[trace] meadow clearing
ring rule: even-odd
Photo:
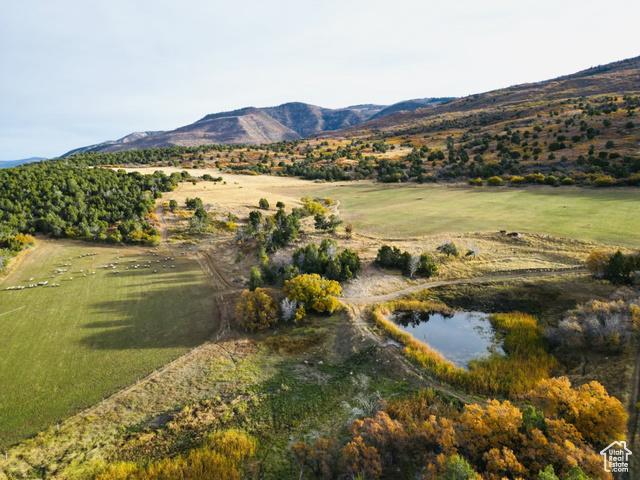
[[[150,255],[147,248],[98,246],[77,241],[40,239],[35,247],[27,251],[9,274],[0,281],[0,448],[6,447],[68,417],[79,410],[95,403],[141,378],[207,340],[217,325],[215,302],[209,280],[195,260],[161,249]],[[48,285],[29,288],[28,284],[48,281]],[[27,286],[22,290],[5,290],[12,286]],[[117,261],[117,269],[103,267]],[[67,270],[52,278],[56,269]],[[163,261],[170,254],[175,260]],[[153,266],[143,267],[150,260]]]
[[[164,195],[163,200],[176,199],[181,205],[187,197],[199,196],[205,204],[225,207],[239,214],[247,215],[249,210],[256,208],[259,199],[266,196],[273,205],[282,200],[288,207],[300,205],[299,199],[306,195],[322,198],[332,198],[340,201],[339,210],[341,219],[354,224],[356,232],[380,239],[390,238],[399,239],[434,235],[506,230],[542,234],[633,248],[640,246],[640,228],[635,220],[640,218],[640,190],[633,188],[609,188],[530,186],[522,188],[504,187],[471,187],[464,185],[422,184],[383,184],[370,181],[321,183],[290,177],[240,175],[224,173],[217,169],[186,170],[195,177],[207,173],[215,177],[222,176],[226,184],[206,182],[194,184],[184,183],[176,190]],[[160,170],[168,174],[185,169],[170,167],[124,169],[146,173]]]
[[[380,238],[416,237],[444,233],[456,233],[505,230],[543,234],[630,247],[640,247],[640,227],[635,219],[640,218],[640,190],[631,188],[604,189],[538,186],[523,188],[499,188],[438,185],[407,186],[376,184],[367,182],[313,189],[314,195],[338,199],[343,220],[353,222],[358,232]]]

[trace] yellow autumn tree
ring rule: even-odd
[[[269,328],[278,322],[278,305],[273,291],[263,288],[257,288],[253,291],[247,290],[243,291],[236,308],[236,320],[239,326],[246,331],[264,330]]]
[[[584,439],[597,447],[605,446],[614,440],[621,440],[625,438],[627,420],[628,416],[622,403],[617,399],[609,395],[601,384],[594,381],[573,389],[569,380],[565,377],[542,380],[530,395],[531,401],[543,411],[546,416],[554,416],[574,425]]]
[[[338,282],[326,279],[317,274],[305,274],[286,281],[283,291],[288,298],[301,304],[307,311],[311,309],[319,313],[332,313],[339,307],[340,303],[336,297],[341,295],[341,288]]]

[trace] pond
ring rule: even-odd
[[[466,369],[470,360],[486,357],[493,353],[504,353],[488,318],[489,314],[481,312],[456,312],[447,316],[437,313],[409,312],[396,312],[391,319],[403,330],[413,335],[416,339],[426,343],[439,352],[448,360],[458,366]]]

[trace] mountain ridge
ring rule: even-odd
[[[102,152],[107,153],[120,151],[177,146],[193,146],[211,144],[258,144],[299,139],[331,131],[344,129],[363,123],[384,110],[400,104],[407,109],[424,107],[427,100],[428,105],[436,105],[447,99],[419,99],[422,103],[414,101],[404,101],[390,106],[370,104],[355,105],[342,108],[331,109],[301,102],[291,102],[269,107],[256,107],[250,106],[230,111],[208,114],[191,124],[167,131],[152,131],[134,132],[116,140],[111,140],[71,150],[60,156],[64,157],[86,152]]]

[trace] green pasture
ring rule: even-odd
[[[602,189],[539,186],[526,188],[449,186],[443,185],[384,185],[365,182],[345,186],[325,187],[312,191],[315,196],[339,199],[342,219],[354,223],[357,232],[383,238],[412,237],[443,233],[459,233],[479,231],[506,230],[545,234],[631,247],[640,247],[640,189],[630,188]]]
[[[0,281],[0,449],[28,437],[127,386],[208,339],[216,325],[214,314],[214,300],[207,278],[196,261],[161,251],[158,256],[149,256],[146,249],[93,246],[79,242],[46,240],[38,242],[37,246],[25,254],[13,272]],[[49,285],[19,290],[5,290],[10,286],[27,285],[47,280]],[[117,261],[120,274],[100,267]],[[67,272],[51,278],[56,268],[67,268]],[[100,252],[95,256],[77,257],[88,252]],[[151,259],[154,265],[148,269],[141,266]],[[164,262],[164,257],[173,255],[176,260]],[[71,263],[71,267],[62,267],[60,263]],[[138,269],[124,267],[139,264]]]

